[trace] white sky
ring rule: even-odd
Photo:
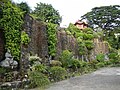
[[[120,0],[12,0],[19,3],[23,1],[23,2],[27,2],[29,6],[30,6],[33,10],[36,5],[36,3],[43,2],[41,3],[45,3],[52,4],[52,5],[55,9],[59,11],[59,12],[62,17],[62,21],[61,26],[67,26],[70,24],[68,23],[73,23],[79,19],[81,18],[79,17],[85,14],[91,10],[92,8],[101,6],[116,5],[120,5]]]

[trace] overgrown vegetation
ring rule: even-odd
[[[28,45],[29,41],[30,43],[30,39],[27,33],[26,35],[26,32],[22,31],[21,34],[21,44],[26,45]]]
[[[56,35],[57,29],[57,25],[52,23],[47,23],[47,33],[48,37],[47,35],[48,39],[48,43],[49,55],[51,56],[55,56],[56,51],[57,37],[57,33]]]
[[[63,68],[58,66],[54,66],[50,68],[50,70],[51,76],[50,74],[51,80],[52,78],[55,82],[58,81],[65,79],[65,77],[67,73],[65,69],[66,68]]]
[[[44,87],[50,83],[49,79],[42,73],[41,73],[37,71],[31,71],[33,72],[29,72],[28,76],[29,74],[29,78],[31,81],[29,87],[30,88],[40,87]]]
[[[89,55],[92,49],[94,48],[93,41],[94,36],[93,31],[91,28],[86,28],[82,30],[79,30],[75,25],[71,24],[70,24],[66,31],[68,34],[68,32],[72,34],[77,40],[78,45],[79,49],[79,54],[82,56],[88,56],[88,60],[89,59]]]
[[[20,56],[20,49],[21,37],[20,39],[21,35],[21,27],[23,23],[23,18],[22,20],[23,16],[23,13],[21,11],[16,5],[12,4],[10,0],[6,1],[8,2],[4,1],[0,2],[3,4],[0,6],[0,8],[2,12],[1,18],[2,17],[0,20],[0,27],[4,29],[5,35],[6,45],[6,49],[9,49],[16,60],[19,60]]]
[[[75,58],[72,52],[68,50],[64,50],[59,57],[58,60],[53,60],[49,62],[50,64],[48,65],[42,64],[42,59],[36,55],[34,56],[30,56],[29,58],[30,70],[28,70],[28,77],[30,80],[29,88],[42,87],[44,87],[48,85],[53,82],[56,82],[69,78],[96,70],[102,67],[109,66],[119,66],[120,64],[120,50],[116,50],[119,49],[119,37],[117,38],[114,37],[114,30],[109,33],[105,33],[105,34],[110,37],[107,37],[104,39],[109,41],[112,46],[108,55],[109,60],[105,58],[105,55],[101,53],[97,55],[95,60],[91,60],[90,57],[91,52],[94,47],[93,39],[96,38],[104,38],[104,32],[102,31],[99,32],[98,29],[96,33],[90,28],[86,28],[82,30],[79,30],[75,25],[71,24],[70,24],[68,28],[65,30],[67,34],[75,37],[77,41],[78,45],[79,53],[80,58]],[[26,32],[22,31],[23,17],[26,13],[30,13],[30,9],[28,5],[25,3],[18,4],[16,5],[11,2],[11,0],[4,0],[0,1],[0,28],[3,28],[4,30],[6,42],[6,49],[9,49],[14,57],[15,61],[20,59],[20,46],[21,44],[26,45],[30,42],[30,38]],[[36,17],[36,19],[41,20],[45,22],[47,22],[47,32],[48,44],[49,56],[55,57],[56,53],[57,35],[57,28],[61,21],[61,18],[58,11],[54,9],[51,5],[42,3],[38,3],[36,8],[31,15]],[[13,77],[14,74],[10,70],[3,67],[0,67],[0,76],[5,75],[6,75],[3,82],[7,81],[9,82],[14,80]],[[92,12],[96,12],[96,15],[99,16],[98,14],[102,13],[104,16],[104,14],[108,14],[110,12],[103,13],[101,12],[97,12],[97,10],[103,11],[110,7],[103,7],[101,8],[94,8],[93,11],[83,16],[83,18],[88,18],[89,21],[92,21],[93,18],[89,17],[94,16]],[[101,20],[98,20],[102,22],[101,23],[96,21],[99,27],[104,28],[102,29],[115,28],[113,27],[108,27],[110,24],[106,27],[104,26],[106,25],[100,26],[105,23],[107,19],[108,21],[109,24],[109,18],[105,19]],[[116,7],[120,8],[118,7],[120,6],[112,6],[115,11],[113,15],[117,17],[120,15],[116,14],[117,10],[119,12]],[[116,45],[114,44],[113,40],[118,40],[114,42],[118,44]],[[119,33],[119,29],[117,29],[116,33]],[[114,23],[118,24],[119,23],[115,21]],[[97,17],[96,16],[97,19],[94,20],[96,20],[99,18]],[[93,25],[96,24],[95,22]]]
[[[22,3],[16,5],[24,12],[24,14],[30,13],[31,9],[30,8],[26,2],[20,2]]]
[[[41,20],[45,22],[53,23],[54,24],[58,24],[59,25],[62,19],[58,11],[54,9],[52,5],[51,4],[47,4],[43,3],[39,2],[41,3],[37,3],[37,7],[35,7],[35,9],[32,14],[32,16],[34,16],[37,20]]]
[[[102,29],[102,30],[104,33],[104,39],[108,41],[110,43],[111,47],[118,49],[120,48],[119,37],[117,38],[115,38],[114,34],[120,33],[119,30],[120,32],[120,20],[118,19],[120,16],[120,5],[109,5],[111,6],[106,6],[96,7],[91,10],[91,11],[86,13],[86,14],[81,17],[83,19],[87,20],[89,23],[89,27],[94,28],[92,29],[97,30],[98,28]]]

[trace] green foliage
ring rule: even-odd
[[[93,34],[93,29],[89,28],[86,28],[82,30],[84,31],[84,32],[88,34]]]
[[[71,32],[67,30],[67,32],[66,30],[67,35],[71,35]]]
[[[54,9],[52,5],[51,4],[47,4],[43,3],[39,2],[41,3],[37,3],[37,7],[35,7],[35,10],[33,12],[34,16],[35,16],[39,19],[45,22],[53,23],[56,24],[60,24],[61,20],[61,17],[58,11]]]
[[[31,71],[28,73],[29,77],[30,81],[31,81],[29,85],[30,88],[40,87],[44,87],[50,83],[49,79],[43,74],[37,71]]]
[[[108,55],[109,59],[115,59],[113,60],[118,59],[117,55],[117,51],[116,53],[114,52],[112,53],[111,53]]]
[[[81,55],[84,55],[88,53],[89,55],[90,51],[91,50],[92,50],[94,46],[93,41],[94,36],[93,31],[91,28],[86,28],[83,30],[78,29],[76,26],[70,23],[69,27],[66,29],[66,33],[67,32],[69,31],[73,36],[74,34],[74,36],[77,40],[79,49],[78,47],[79,51],[80,56]]]
[[[110,59],[110,63],[115,66],[115,65],[120,64],[120,61],[117,59]]]
[[[32,66],[37,64],[41,64],[41,60],[42,62],[41,58],[36,55],[34,56],[29,56],[30,65]]]
[[[86,40],[91,40],[95,37],[91,34],[84,34],[83,38]]]
[[[98,29],[94,34],[97,34],[95,35],[97,39],[98,38],[103,38],[104,37],[104,33],[101,29],[100,32]]]
[[[116,19],[119,18],[120,12],[120,6],[118,5],[112,5],[114,6],[110,5],[112,6],[106,6],[96,7],[92,9],[93,10],[89,12],[82,16],[82,19],[87,19],[88,20],[91,27],[94,28],[99,27],[103,29],[104,30],[109,30],[114,29],[118,27],[120,27],[120,20]]]
[[[115,29],[109,32],[106,32],[104,39],[109,42],[109,43],[112,48],[119,49],[120,47],[120,36],[118,35],[117,37],[114,35],[120,33],[120,28],[117,29]]]
[[[4,78],[6,82],[11,82],[13,79],[13,73],[11,72],[7,72],[9,73],[5,73],[5,78]]]
[[[96,56],[96,60],[99,62],[104,62],[105,56],[105,55],[101,53],[102,54],[99,54]]]
[[[104,61],[105,66],[113,65],[112,64],[112,63],[109,59],[108,61]]]
[[[0,8],[2,11],[2,18],[0,20],[0,27],[2,27],[4,29],[6,42],[6,49],[9,49],[14,57],[15,58],[18,60],[19,60],[20,54],[20,49],[21,37],[20,39],[21,35],[20,32],[21,26],[23,23],[23,22],[22,18],[23,14],[18,7],[14,5],[9,1],[5,2],[7,1],[2,1],[2,3],[4,3]]]
[[[104,62],[100,62],[95,65],[97,66],[95,67],[100,68],[105,66],[105,63]]]
[[[71,64],[73,59],[72,60],[73,55],[72,52],[71,52],[68,50],[64,50],[61,55],[60,57],[60,61],[61,61],[63,67],[66,67],[64,68],[70,67]]]
[[[6,69],[2,67],[0,67],[0,74],[2,74],[6,73]]]
[[[117,54],[118,52],[117,56],[120,61],[120,49],[118,49]]]
[[[56,33],[57,27],[57,25],[56,24],[48,23],[47,25],[47,29],[48,39],[48,43],[49,47],[48,45],[49,53],[49,55],[54,56],[55,56],[56,51],[57,37]]]
[[[82,66],[81,65],[81,64],[79,60],[77,59],[73,59],[71,65],[72,69],[75,71]]]
[[[21,42],[23,45],[27,45],[30,41],[30,39],[27,33],[23,31],[21,33]]]
[[[79,32],[80,31],[77,27],[76,28],[74,24],[70,23],[67,29],[66,30],[66,31],[70,31],[73,36],[77,31]]]
[[[36,64],[38,65],[34,65],[32,68],[33,71],[41,72],[42,73],[46,73],[47,67],[45,65],[41,64]]]
[[[62,63],[61,62],[56,60],[52,60],[50,64],[52,66],[62,66]]]
[[[89,72],[89,70],[92,68],[89,67],[89,63],[84,61],[80,61],[80,63],[81,67],[79,69],[81,74]]]
[[[29,58],[30,62],[35,61],[41,61],[41,58],[36,55],[34,56],[30,56]]]
[[[93,10],[89,12],[82,16],[82,19],[86,19],[89,23],[90,27],[91,27],[95,30],[98,30],[100,28],[101,28],[104,34],[102,36],[100,35],[102,37],[110,43],[111,47],[118,49],[120,48],[120,40],[119,36],[118,38],[115,38],[114,34],[116,33],[120,33],[120,20],[117,19],[120,17],[120,5],[109,5],[111,6],[106,6],[96,7],[92,9]],[[99,28],[97,29],[95,28]]]
[[[26,2],[22,2],[19,4],[16,5],[19,7],[26,15],[26,13],[30,13],[30,8]]]
[[[94,36],[93,30],[90,28],[86,28],[82,31],[84,31],[84,34],[83,39],[86,40],[93,40]]]
[[[85,44],[86,48],[89,50],[93,49],[94,47],[93,41],[87,40],[86,39]]]
[[[88,63],[89,62],[82,61],[80,62],[81,66],[82,67],[86,67]]]
[[[97,65],[98,61],[97,60],[93,60],[89,62],[90,68],[93,69],[97,69],[96,63]]]
[[[109,56],[110,62],[113,66],[114,65],[120,64],[119,54],[119,50],[115,51],[117,50],[113,50],[113,51],[109,53],[108,58]]]
[[[54,66],[53,68],[52,66],[50,70],[51,76],[54,80],[55,81],[59,81],[65,79],[65,77],[67,73],[65,69],[61,67],[57,66]]]

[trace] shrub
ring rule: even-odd
[[[81,74],[88,72],[88,68],[89,70],[88,66],[88,62],[82,61],[80,61],[81,66],[80,70],[79,68]]]
[[[78,69],[76,68],[80,68],[81,66],[80,61],[77,59],[73,59],[71,65],[71,66],[74,71]]]
[[[118,59],[110,59],[111,64],[116,65],[114,64],[119,64],[120,62]]]
[[[120,49],[118,49],[117,54],[118,52],[118,56],[120,59]]]
[[[42,60],[41,59],[41,58],[36,55],[34,56],[30,56],[29,59],[31,65],[36,64],[40,63],[38,64],[40,64]]]
[[[100,62],[96,64],[97,68],[100,68],[105,66],[105,63],[104,62]]]
[[[104,62],[105,56],[105,55],[101,53],[102,54],[99,54],[96,56],[96,60],[99,62]]]
[[[72,52],[71,52],[68,50],[64,50],[61,55],[60,57],[60,61],[61,61],[63,67],[67,68],[71,65],[71,61],[74,59],[72,59],[73,55]]]
[[[61,67],[57,66],[53,66],[55,67],[51,67],[50,71],[51,75],[51,78],[55,81],[59,81],[65,79],[65,77],[67,73],[65,69]]]
[[[43,87],[47,86],[50,82],[48,78],[43,74],[37,71],[31,71],[28,73],[29,77],[30,81],[31,81],[29,85],[29,88],[42,87]]]
[[[13,79],[13,73],[11,72],[6,73],[4,74],[5,78],[4,78],[6,82],[11,82]]]
[[[80,61],[81,67],[86,67],[88,63],[84,61]]]
[[[118,59],[117,55],[119,54],[116,53],[111,53],[108,55],[109,59]]]
[[[61,66],[62,64],[60,61],[52,60],[50,64],[52,65],[50,66]]]
[[[42,64],[39,64],[35,65],[32,67],[33,71],[37,71],[42,73],[46,73],[47,71],[47,67]]]
[[[0,74],[2,74],[6,73],[6,69],[2,67],[0,67]]]
[[[108,66],[106,65],[111,65],[112,63],[109,59],[108,61],[104,61],[105,65]]]
[[[91,60],[93,61],[89,62],[90,68],[93,69],[97,69],[96,63],[97,65],[98,61],[96,60]]]

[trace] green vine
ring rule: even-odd
[[[21,42],[23,45],[27,45],[30,41],[30,39],[28,35],[25,31],[22,31],[21,34]]]
[[[87,28],[82,30],[78,29],[75,25],[71,24],[70,24],[68,28],[66,30],[67,34],[71,35],[69,34],[70,32],[73,36],[74,34],[74,36],[77,40],[78,45],[79,49],[79,54],[82,55],[88,54],[94,47],[93,43],[94,33],[93,35],[93,30],[91,28]]]
[[[20,56],[20,51],[21,35],[21,30],[20,30],[23,23],[22,16],[23,18],[23,14],[18,7],[14,4],[12,4],[12,2],[8,0],[9,1],[4,1],[4,0],[1,2],[2,4],[0,8],[2,10],[2,14],[1,16],[2,18],[0,20],[0,27],[4,29],[5,36],[6,42],[6,49],[9,49],[11,51],[12,57],[13,55],[15,59],[19,60]]]
[[[47,29],[48,39],[48,43],[49,55],[54,56],[55,56],[56,51],[57,37],[56,31],[57,29],[57,25],[56,24],[48,23],[47,25]]]

